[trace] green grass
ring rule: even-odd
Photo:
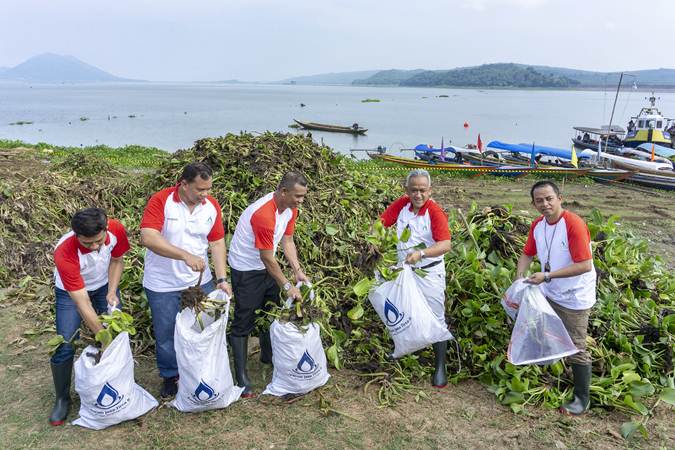
[[[37,154],[56,163],[63,161],[68,156],[79,153],[93,155],[117,168],[126,169],[149,169],[158,167],[161,162],[171,155],[167,152],[155,147],[148,147],[137,145],[129,145],[122,147],[111,147],[103,145],[84,147],[57,146],[41,142],[34,144],[27,143],[19,140],[8,140],[0,139],[0,150],[5,149],[27,148],[33,150],[31,156]]]

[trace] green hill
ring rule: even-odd
[[[561,75],[544,74],[531,67],[525,67],[515,64],[489,64],[475,67],[463,68],[446,71],[424,71],[400,83],[401,86],[430,87],[438,86],[459,87],[502,87],[525,88],[559,88],[572,87],[580,84],[580,82]]]
[[[588,88],[615,87],[619,80],[620,72],[599,72],[548,66],[533,66],[511,63],[499,63],[479,66],[458,68],[449,70],[388,70],[380,71],[367,78],[353,80],[353,85],[380,85],[432,87],[441,86],[466,87],[507,87],[524,88],[528,87],[553,88],[588,87]],[[660,68],[656,69],[625,71],[623,86],[628,89],[635,82],[638,87],[675,87],[675,69]]]

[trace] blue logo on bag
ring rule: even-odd
[[[187,398],[195,405],[200,405],[209,404],[217,401],[220,396],[220,393],[218,393],[209,385],[202,379],[200,379],[200,382],[192,395]]]
[[[201,379],[200,382],[194,393],[194,396],[203,401],[209,400],[214,394],[214,390],[206,383]]]
[[[384,314],[385,320],[387,325],[391,327],[398,325],[404,318],[405,314],[399,311],[393,303],[387,298],[384,305]]]
[[[106,382],[99,394],[96,401],[96,406],[102,409],[109,409],[117,405],[122,400],[124,396],[119,394],[119,392],[114,388],[107,382]]]
[[[302,373],[310,373],[316,369],[317,365],[316,363],[307,350],[306,350],[297,365],[295,371]]]

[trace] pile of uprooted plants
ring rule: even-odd
[[[95,205],[106,209],[110,216],[121,220],[128,229],[133,247],[129,254],[121,287],[125,311],[132,314],[137,332],[134,338],[135,352],[148,351],[153,345],[148,307],[141,285],[143,251],[138,245],[138,228],[145,203],[153,192],[174,184],[184,164],[202,160],[214,168],[213,194],[221,204],[226,231],[231,234],[241,213],[249,203],[274,189],[282,174],[291,169],[305,173],[311,189],[301,210],[295,237],[301,259],[314,284],[327,356],[334,367],[354,369],[365,375],[363,381],[379,387],[379,399],[384,405],[393,403],[430,371],[431,351],[422,351],[391,363],[385,359],[392,345],[379,318],[364,297],[356,294],[354,287],[362,278],[373,276],[370,269],[381,255],[366,239],[379,213],[402,192],[398,178],[360,171],[355,163],[300,135],[266,133],[261,135],[242,134],[198,140],[192,148],[174,153],[149,174],[118,173],[92,155],[51,165],[35,176],[14,176],[0,182],[0,284],[12,287],[4,292],[4,303],[22,304],[46,331],[53,323],[51,310],[53,303],[51,250],[58,237],[68,229],[70,217],[77,209]],[[588,220],[594,244],[595,264],[599,274],[598,300],[590,320],[590,348],[594,358],[592,393],[593,404],[618,408],[647,416],[658,398],[673,402],[673,350],[675,346],[675,279],[664,264],[648,253],[646,243],[620,230],[615,218],[604,218],[596,211]],[[449,368],[453,381],[474,377],[486,385],[500,401],[517,411],[527,404],[558,406],[571,389],[569,374],[561,361],[551,366],[512,366],[505,359],[511,329],[499,300],[514,278],[515,264],[528,230],[529,220],[513,214],[509,207],[500,206],[451,214],[449,225],[453,234],[453,249],[446,259],[448,277],[446,306],[450,330],[458,341],[458,349],[451,346]]]

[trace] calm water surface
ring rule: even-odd
[[[367,135],[358,137],[332,133],[312,132],[315,140],[324,142],[342,153],[354,148],[373,148],[381,144],[393,149],[411,147],[422,142],[440,146],[441,138],[456,145],[475,143],[479,132],[484,143],[494,139],[510,142],[534,143],[569,148],[573,125],[597,126],[608,123],[615,92],[590,91],[484,90],[462,89],[325,86],[189,84],[138,83],[75,85],[36,85],[0,83],[0,138],[76,146],[102,144],[113,146],[136,144],[158,147],[170,151],[191,146],[196,139],[240,131],[261,132],[268,130],[289,132],[294,119],[348,125],[356,122],[369,129]],[[625,127],[628,120],[647,104],[646,93],[632,90],[620,93],[614,121]],[[665,116],[675,116],[675,92],[658,93],[657,105]],[[361,103],[366,98],[380,98],[380,103]],[[33,121],[31,125],[8,125],[18,121]]]

